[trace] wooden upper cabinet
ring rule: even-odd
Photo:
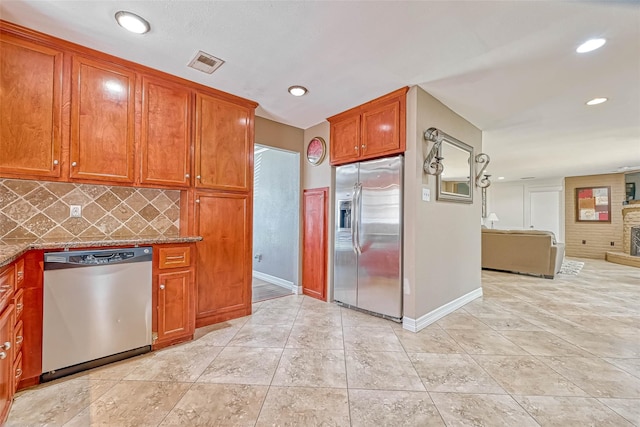
[[[401,144],[401,133],[400,129],[401,123],[400,117],[401,103],[399,99],[395,99],[377,108],[362,112],[362,124],[361,157],[377,157],[387,155],[405,151],[404,137]]]
[[[130,69],[74,55],[72,67],[70,178],[97,181],[107,181],[117,183],[134,183],[134,121],[135,117],[134,104],[135,72]]]
[[[361,116],[358,114],[346,117],[338,121],[331,123],[330,128],[331,141],[330,146],[330,155],[331,163],[347,163],[353,161],[357,161],[360,155],[361,125]]]
[[[63,52],[4,34],[1,34],[0,42],[0,173],[20,176],[51,177],[59,177],[61,169],[62,125],[62,94]]]
[[[406,147],[406,94],[409,88],[405,87],[364,104],[329,118],[330,126],[330,164],[336,165],[403,153]]]
[[[249,191],[252,185],[251,181],[253,164],[253,121],[254,109],[225,101],[203,93],[196,93],[195,164],[195,187],[226,190]]]
[[[190,183],[191,99],[191,89],[165,81],[144,76],[142,80],[141,154],[141,167],[140,182],[146,184],[187,187]]]

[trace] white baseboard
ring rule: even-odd
[[[252,273],[253,277],[257,278],[278,286],[282,287],[293,292],[294,294],[297,287],[292,282],[264,273],[253,270]]]
[[[301,286],[293,286],[293,293],[298,295],[302,295],[303,293],[303,287]]]
[[[480,287],[430,312],[422,316],[417,319],[413,319],[405,316],[403,318],[403,328],[413,332],[418,332],[426,327],[458,309],[475,299],[482,296],[482,288]]]

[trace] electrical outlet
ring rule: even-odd
[[[614,246],[615,244],[614,240],[613,242],[612,240],[610,243],[611,246]]]
[[[428,188],[422,188],[422,200],[427,202],[430,201],[430,189]]]
[[[582,240],[582,244],[586,244],[586,240]]]
[[[70,208],[70,217],[75,218],[81,218],[82,216],[82,207],[79,205],[71,205]]]

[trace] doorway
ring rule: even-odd
[[[529,194],[530,202],[530,219],[529,224],[532,229],[549,231],[553,232],[557,239],[562,239],[560,217],[561,205],[561,191],[556,189],[545,189],[535,190],[531,189]]]
[[[299,217],[299,201],[300,184],[299,153],[256,144],[254,148],[254,185],[253,208],[253,276],[252,288],[253,302],[289,295],[298,291]]]

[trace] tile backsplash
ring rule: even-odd
[[[160,234],[174,236],[179,235],[180,201],[180,191],[112,186],[5,179],[0,179],[0,239],[21,238],[60,238],[109,236],[142,236]],[[82,209],[82,218],[70,218],[70,205],[80,205]]]

